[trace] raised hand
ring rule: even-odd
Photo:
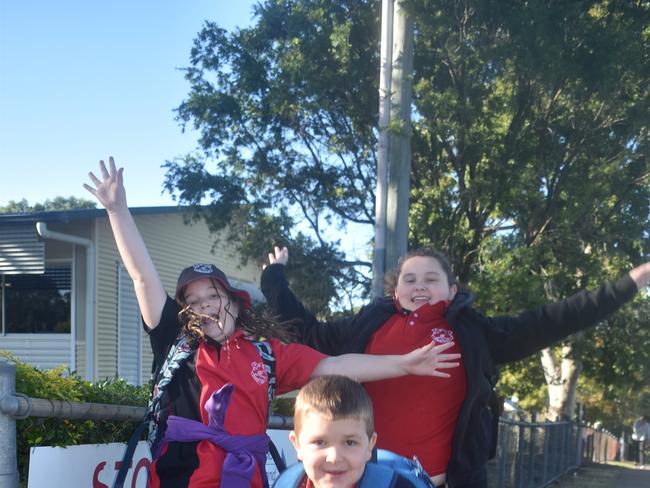
[[[99,161],[100,171],[103,179],[101,180],[95,176],[93,172],[89,172],[89,177],[95,186],[95,188],[87,184],[83,184],[84,188],[96,197],[109,213],[128,208],[126,200],[126,192],[123,183],[123,168],[116,169],[116,166],[113,157],[109,157],[109,167],[108,171],[103,160]]]
[[[269,264],[274,264],[276,263],[286,265],[289,257],[288,253],[288,249],[286,247],[282,247],[274,246],[274,253],[268,253]]]
[[[94,186],[83,184],[84,188],[96,197],[106,209],[119,254],[133,282],[137,299],[145,324],[151,328],[156,327],[160,321],[167,294],[142,237],[128,208],[122,174],[123,168],[117,169],[113,157],[109,157],[109,169],[102,160],[99,164],[102,180],[90,172],[89,177]]]
[[[457,353],[442,354],[443,352],[454,346],[453,342],[437,345],[434,341],[425,346],[418,348],[403,356],[405,372],[412,375],[431,376],[446,378],[451,377],[448,373],[438,370],[458,367],[460,363],[457,360],[462,356]]]

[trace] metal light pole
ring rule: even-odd
[[[411,165],[411,123],[413,52],[413,41],[414,27],[413,22],[402,8],[402,2],[399,0],[394,4],[392,64],[390,126],[390,148],[387,199],[386,254],[386,269],[394,268],[399,257],[407,252],[408,244],[408,218]]]
[[[413,66],[413,23],[402,8],[400,0],[382,0],[381,48],[379,126],[375,227],[375,244],[373,264],[373,297],[383,296],[383,281],[386,270],[394,267],[399,257],[407,251],[408,228],[407,224],[410,186],[411,150],[410,146],[411,122],[410,118],[412,93],[411,77]]]
[[[375,242],[374,247],[372,297],[380,297],[383,293],[383,277],[385,273],[386,247],[386,218],[388,175],[388,163],[390,140],[388,129],[390,118],[391,76],[392,68],[393,0],[382,0],[381,39],[380,55],[379,106],[379,117],[378,124],[379,132],[377,170],[377,178],[375,213]]]

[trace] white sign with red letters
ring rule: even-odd
[[[66,448],[56,447],[37,447],[31,449],[28,482],[28,488],[40,488],[58,486],[69,488],[110,488],[120,467],[126,444],[119,443],[70,446]],[[147,470],[151,457],[146,441],[141,441],[136,448],[131,465],[124,484],[124,488],[146,488]],[[267,431],[288,466],[297,462],[295,451],[288,438],[288,431],[280,430]],[[268,455],[266,469],[271,486],[277,477],[278,473],[274,463]]]

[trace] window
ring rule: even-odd
[[[3,290],[2,309],[4,320],[3,329],[5,333],[70,333],[71,315],[71,265],[45,266],[45,274],[31,274],[3,275]]]

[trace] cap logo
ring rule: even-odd
[[[210,264],[196,264],[192,266],[192,267],[194,271],[200,273],[205,274],[209,274],[213,272],[213,266]]]

